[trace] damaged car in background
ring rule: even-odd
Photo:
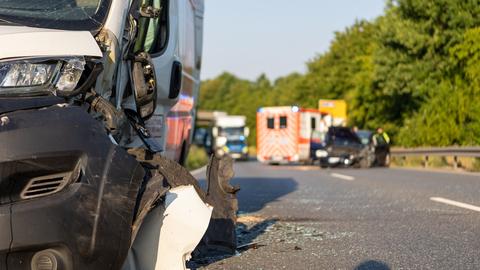
[[[207,173],[208,193],[201,189],[196,180],[182,165],[188,153],[192,133],[201,64],[204,4],[202,0],[21,0],[2,0],[0,6],[0,164],[0,270],[125,269],[185,269],[185,262],[196,247],[199,254],[217,246],[231,252],[235,250],[235,215],[237,208],[236,193],[239,189],[229,185],[229,181],[233,176],[231,159],[211,157]]]

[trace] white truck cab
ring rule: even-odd
[[[239,115],[221,115],[216,118],[212,132],[214,139],[215,150],[218,156],[222,156],[226,154],[230,155],[233,159],[240,159],[247,160],[249,152],[248,145],[248,138],[250,131],[246,124],[246,117]]]

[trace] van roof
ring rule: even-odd
[[[320,113],[318,109],[308,108],[303,108],[296,106],[271,106],[267,107],[261,107],[256,111],[260,113],[265,111],[270,112],[282,112],[286,111],[299,112],[309,112]]]

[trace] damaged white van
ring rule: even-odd
[[[199,86],[202,50],[204,2],[200,0],[0,0],[0,270],[125,269],[185,269],[185,262],[209,226],[213,207],[220,209],[198,186],[195,179],[180,165],[188,154]],[[217,174],[214,170],[228,166],[213,157],[210,166],[210,174],[223,179],[230,177],[228,173]],[[228,207],[235,210],[235,202]],[[230,189],[231,196],[237,189]]]

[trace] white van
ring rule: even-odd
[[[0,0],[0,269],[33,270],[43,269],[71,270],[76,269],[85,270],[184,269],[186,260],[207,230],[213,210],[202,198],[198,189],[194,189],[195,180],[173,184],[167,181],[175,177],[188,178],[188,171],[176,163],[185,161],[190,144],[199,88],[202,50],[204,1],[196,0]],[[161,173],[162,164],[171,165]]]
[[[84,78],[94,73],[94,91],[119,110],[124,109],[134,113],[130,116],[138,119],[140,125],[148,130],[149,135],[147,140],[133,130],[122,130],[116,138],[118,144],[130,147],[140,147],[146,145],[154,150],[163,152],[169,158],[182,162],[186,157],[192,136],[193,122],[200,81],[200,70],[202,61],[203,21],[204,4],[203,0],[50,0],[1,0],[0,5],[0,61],[18,61],[22,63],[46,63],[70,61],[70,65],[74,68],[68,81],[58,85],[55,89],[10,89],[15,94],[25,96],[46,94],[62,96],[75,96],[81,94],[75,87]],[[101,73],[92,72],[96,64],[100,64],[104,67]],[[6,89],[1,88],[0,95],[7,94]]]

